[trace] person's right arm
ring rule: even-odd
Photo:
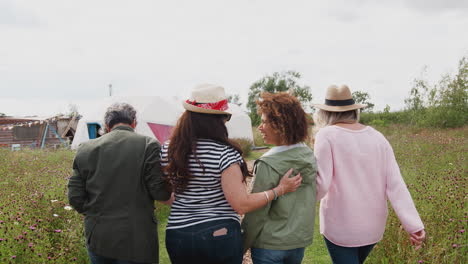
[[[75,157],[73,164],[73,174],[70,178],[68,184],[68,197],[70,205],[79,213],[84,214],[84,205],[86,201],[87,195],[86,188],[86,181],[85,176],[81,174],[77,164],[77,158]]]
[[[316,200],[319,201],[326,195],[330,187],[332,181],[333,173],[333,158],[331,145],[329,141],[326,137],[324,133],[317,132],[314,147],[314,153],[316,158],[317,164],[317,179],[316,177],[317,187]]]
[[[163,175],[161,166],[160,161],[160,145],[156,140],[151,140],[147,145],[145,156],[144,166],[144,176],[145,182],[147,189],[151,196],[153,200],[157,200],[170,205],[172,202],[172,197],[168,183],[163,179],[162,175]]]
[[[233,209],[239,214],[244,214],[264,206],[274,199],[274,189],[279,197],[285,194],[296,190],[301,185],[302,178],[299,174],[293,177],[288,177],[293,173],[291,168],[282,178],[277,186],[268,191],[248,194],[246,186],[243,182],[243,176],[239,164],[235,163],[230,166],[222,172],[221,178],[222,188],[225,195],[226,199]]]

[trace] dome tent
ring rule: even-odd
[[[91,107],[81,110],[82,117],[78,124],[74,139],[71,146],[72,149],[76,149],[80,144],[94,138],[99,137],[100,132],[99,129],[104,127],[104,115],[107,109],[112,103],[119,102],[127,103],[133,106],[137,111],[137,126],[135,130],[137,133],[155,138],[160,142],[164,142],[169,138],[172,127],[175,126],[178,119],[184,110],[180,100],[167,100],[158,96],[131,96],[127,97],[110,97],[98,102],[90,103]],[[231,120],[227,122],[227,126],[230,138],[245,138],[253,142],[253,137],[250,118],[247,114],[243,112],[239,106],[230,103],[229,109],[233,114]]]

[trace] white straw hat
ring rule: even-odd
[[[325,99],[325,104],[314,104],[313,106],[320,109],[332,112],[341,112],[353,110],[367,107],[367,105],[361,104],[356,104],[353,98],[350,90],[348,86],[342,85],[339,87],[335,85],[330,85],[332,86],[328,87]]]
[[[231,115],[231,113],[227,112],[228,106],[228,101],[223,87],[218,85],[210,84],[202,84],[197,86],[192,90],[191,95],[189,99],[183,102],[183,107],[187,110],[193,112],[211,114],[224,114]]]

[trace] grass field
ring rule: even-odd
[[[410,246],[406,233],[401,228],[398,220],[392,210],[387,223],[387,228],[384,238],[372,252],[366,263],[436,263],[459,264],[468,263],[467,238],[465,230],[468,223],[467,196],[467,142],[468,128],[445,130],[414,129],[402,126],[392,126],[379,129],[387,136],[393,147],[403,175],[426,227],[428,238],[423,248],[417,252]],[[66,186],[74,153],[68,150],[48,151],[28,150],[13,152],[0,148],[0,263],[88,263],[82,232],[82,217],[72,210],[67,210]],[[321,237],[318,232],[318,223],[315,223],[315,240],[312,246],[308,247],[303,263],[331,263]],[[169,210],[164,206],[158,205],[157,213],[159,220],[161,264],[169,263],[164,245],[164,228]]]

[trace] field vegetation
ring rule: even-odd
[[[384,239],[377,245],[366,263],[467,263],[467,236],[465,231],[468,221],[466,176],[468,163],[466,159],[468,127],[452,129],[417,128],[410,126],[390,125],[378,128],[387,136],[393,147],[403,175],[426,227],[428,238],[423,248],[416,251],[410,245],[406,232],[402,230],[399,221],[391,210]],[[12,151],[0,148],[0,263],[89,263],[83,237],[82,216],[69,208],[66,197],[66,185],[71,172],[71,168],[74,152],[67,150],[44,151],[36,150]],[[315,224],[315,241],[307,250],[303,263],[331,263],[318,229],[318,220]],[[158,204],[157,215],[160,221],[159,231],[161,264],[169,263],[164,244],[164,229],[169,211],[167,207]],[[258,156],[255,151],[250,154]]]

